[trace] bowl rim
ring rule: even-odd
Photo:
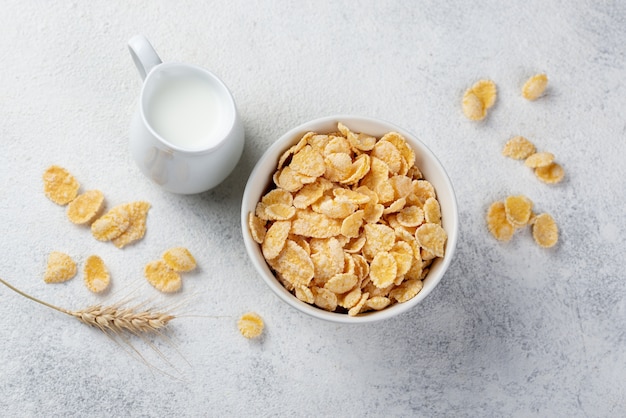
[[[278,138],[262,155],[256,163],[246,183],[241,204],[241,221],[242,235],[248,256],[265,283],[281,300],[301,312],[316,318],[336,323],[354,324],[381,321],[401,314],[410,310],[422,301],[438,284],[445,274],[453,259],[457,243],[459,226],[457,201],[453,185],[444,167],[434,153],[414,134],[394,124],[381,119],[354,115],[338,114],[318,118],[301,124],[289,130]],[[373,311],[355,316],[327,311],[299,300],[276,279],[262,255],[259,244],[254,241],[248,231],[248,215],[251,203],[255,206],[271,182],[271,172],[267,173],[267,168],[275,169],[279,156],[302,137],[306,132],[319,130],[316,126],[327,125],[332,122],[336,126],[339,121],[352,129],[351,124],[366,125],[377,125],[381,130],[398,132],[410,142],[415,151],[431,162],[435,170],[439,172],[436,189],[438,198],[440,198],[440,186],[443,184],[450,198],[446,205],[447,210],[451,211],[442,221],[448,237],[444,257],[436,261],[438,268],[436,276],[431,270],[425,280],[429,280],[429,286],[425,286],[417,295],[408,301],[395,304],[380,311]],[[266,178],[259,188],[259,178]],[[379,135],[365,130],[361,131],[365,133]]]

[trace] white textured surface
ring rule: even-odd
[[[185,245],[196,255],[201,269],[186,276],[182,294],[162,300],[166,304],[186,300],[185,316],[172,324],[171,343],[155,342],[184,377],[182,382],[155,372],[96,331],[0,288],[0,414],[8,416],[391,416],[620,416],[626,409],[625,188],[626,6],[620,1],[527,2],[414,2],[366,1],[346,7],[341,2],[157,1],[61,2],[5,1],[0,6],[0,251],[0,276],[27,292],[61,306],[73,309],[133,293],[143,299],[162,299],[142,278],[142,267],[170,246]],[[360,326],[337,326],[298,314],[279,301],[255,274],[245,255],[239,225],[239,205],[246,178],[263,151],[286,130],[307,120],[335,113],[352,113],[386,119],[418,134],[441,159],[456,186],[462,227],[456,259],[439,286],[416,310],[390,321]],[[164,193],[141,176],[128,155],[127,133],[141,83],[125,46],[128,39],[139,32],[148,36],[163,59],[185,61],[210,68],[229,85],[241,111],[248,138],[241,162],[224,184],[202,195],[184,197]],[[42,195],[41,173],[51,163],[66,166],[87,188],[101,188],[111,204],[144,198],[152,203],[145,240],[122,251],[93,239],[87,230],[69,224],[63,210]],[[553,213],[562,231],[560,244],[549,252],[535,246],[527,230],[507,245],[498,244],[486,231],[483,218],[489,202],[519,192],[534,200],[538,210]],[[90,295],[79,278],[58,286],[46,285],[41,280],[48,252],[64,250],[80,261],[95,252],[103,257],[113,273],[113,293],[104,299]],[[565,183],[552,187],[539,183],[521,163],[500,157],[501,144],[517,133],[529,137],[540,149],[553,152],[568,172]],[[463,90],[483,76],[495,80],[500,90],[497,104],[484,124],[471,123],[462,116],[459,104]],[[247,341],[236,332],[236,317],[249,309],[261,313],[268,327],[262,341]],[[527,77],[543,70],[550,76],[548,95],[533,104],[520,98],[519,89]],[[151,364],[172,371],[145,343],[135,343]]]

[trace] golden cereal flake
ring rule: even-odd
[[[130,214],[126,205],[119,205],[114,207],[104,215],[93,222],[91,226],[92,235],[98,240],[103,241],[109,241],[118,237],[129,228],[131,222],[130,219]]]
[[[181,288],[182,282],[181,276],[176,272],[169,268],[166,262],[162,260],[156,260],[148,263],[144,269],[144,275],[148,282],[158,290],[165,293],[171,293],[176,292]]]
[[[396,278],[397,274],[397,264],[394,256],[390,253],[385,251],[381,251],[374,257],[370,265],[370,279],[375,286],[379,288],[385,288],[392,284]]]
[[[413,298],[420,292],[423,287],[423,281],[419,279],[409,279],[411,280],[406,280],[399,286],[389,292],[389,299],[395,299],[398,303],[403,303]]]
[[[291,232],[298,235],[315,238],[328,238],[336,236],[341,233],[341,229],[342,221],[337,219],[330,218],[323,214],[314,212],[310,210],[297,210],[296,215],[292,222]]]
[[[390,251],[395,242],[395,231],[391,228],[382,224],[366,224],[364,227],[366,241],[363,247],[363,254],[370,259],[373,259],[378,253]]]
[[[76,178],[64,168],[59,166],[53,165],[46,169],[43,174],[44,190],[45,195],[53,202],[60,205],[65,205],[71,202],[77,195],[80,185]]]
[[[195,269],[197,265],[195,259],[191,253],[187,248],[183,247],[175,247],[167,250],[163,253],[162,258],[168,266],[168,267],[177,272],[187,272],[191,271]]]
[[[507,142],[504,146],[502,153],[503,156],[518,160],[524,160],[536,152],[535,145],[523,136],[516,136],[507,141]]]
[[[509,196],[504,201],[506,220],[512,225],[517,228],[521,228],[527,224],[530,218],[532,212],[533,202],[525,196],[521,195]]]
[[[291,227],[291,221],[276,221],[268,229],[264,240],[262,244],[262,251],[265,258],[269,260],[277,257],[285,246]]]
[[[439,202],[434,198],[428,198],[424,204],[423,209],[424,214],[424,218],[427,223],[432,223],[441,224],[441,212]]]
[[[486,110],[490,109],[495,103],[497,95],[497,88],[494,82],[490,80],[479,80],[472,86],[472,90],[476,96],[480,99],[484,106]]]
[[[556,223],[552,216],[546,213],[542,213],[534,218],[532,226],[532,234],[535,241],[541,248],[549,248],[555,245],[558,241],[558,228]]]
[[[75,224],[87,224],[94,220],[103,207],[104,199],[103,193],[99,190],[90,190],[78,196],[67,205],[67,216],[70,221]]]
[[[314,274],[316,283],[321,285],[335,275],[343,272],[345,265],[345,256],[341,244],[335,237],[317,241],[312,241],[312,252],[311,257],[314,267]]]
[[[293,155],[290,167],[299,173],[313,177],[318,177],[324,174],[325,170],[324,158],[321,154],[309,145],[306,145],[299,151]]]
[[[292,240],[287,240],[285,247],[279,255],[273,262],[273,266],[282,276],[285,280],[295,286],[308,286],[313,278],[314,272],[314,266],[310,256],[306,251]]]
[[[488,229],[493,236],[500,241],[509,241],[512,237],[515,231],[515,228],[507,219],[504,202],[500,201],[496,201],[490,205],[486,218]]]
[[[324,285],[324,288],[334,293],[338,294],[342,294],[348,292],[356,286],[358,282],[358,277],[353,273],[339,273],[330,278]]]
[[[278,220],[282,221],[292,219],[295,215],[297,209],[293,206],[281,203],[276,203],[265,207],[265,212],[269,219],[273,221]]]
[[[125,205],[129,214],[130,224],[128,228],[118,236],[112,239],[113,244],[118,248],[122,248],[129,244],[141,239],[145,235],[146,229],[146,220],[148,212],[151,206],[147,201],[135,201]]]
[[[98,255],[91,255],[86,259],[84,267],[84,283],[89,290],[95,293],[100,293],[107,289],[110,283],[110,274],[103,260]]]
[[[470,89],[464,93],[462,101],[462,108],[463,112],[467,118],[474,121],[478,121],[484,119],[487,113],[485,107],[483,103],[477,95]]]
[[[338,303],[338,299],[336,294],[331,291],[327,289],[314,286],[312,289],[314,296],[314,304],[320,308],[332,312],[336,310]]]
[[[295,296],[300,300],[306,303],[310,304],[314,304],[315,298],[312,291],[309,287],[303,286],[297,286],[299,287],[295,287]]]
[[[241,334],[245,337],[249,339],[255,338],[260,336],[264,329],[264,321],[257,313],[249,312],[242,315],[239,319],[237,323],[238,328]]]
[[[429,181],[425,180],[414,180],[412,183],[412,191],[407,200],[412,204],[418,204],[421,206],[423,206],[427,199],[436,197],[434,187]]]
[[[292,194],[288,191],[281,189],[273,189],[262,197],[261,201],[266,207],[275,204],[282,204],[290,206],[293,204],[293,198]]]
[[[364,210],[359,210],[348,216],[342,221],[341,230],[341,234],[346,237],[351,238],[355,238],[359,236],[360,230],[363,224],[364,217],[365,213]]]
[[[64,282],[74,277],[77,271],[77,266],[70,256],[64,253],[56,251],[52,251],[48,256],[47,265],[43,280],[47,283],[59,283]]]
[[[481,120],[485,118],[488,109],[492,107],[495,102],[497,95],[497,89],[495,83],[490,80],[478,80],[471,88],[467,89],[463,96],[462,105],[463,112],[468,119],[473,120]]]
[[[546,74],[538,74],[529,78],[525,83],[522,88],[522,95],[524,98],[532,101],[535,100],[543,95],[547,87],[548,81]]]
[[[540,152],[530,155],[525,161],[525,165],[530,168],[545,167],[549,165],[553,162],[555,157],[554,154],[547,152]]]
[[[391,304],[391,300],[387,297],[381,296],[376,296],[369,298],[365,303],[365,307],[370,309],[377,310],[381,310],[385,308]]]
[[[389,253],[393,256],[396,262],[397,268],[396,276],[399,277],[404,276],[410,269],[414,259],[414,255],[411,246],[407,242],[401,241],[397,241],[392,249]]]
[[[325,186],[321,179],[318,179],[316,182],[309,184],[304,185],[296,194],[293,200],[293,206],[298,209],[305,209],[318,200],[323,195],[325,190]]]
[[[410,205],[412,206],[405,207],[398,213],[397,218],[398,223],[403,226],[408,228],[412,227],[416,227],[420,225],[424,222],[424,211],[416,205]]]
[[[543,182],[549,184],[553,184],[561,182],[564,178],[565,174],[563,167],[559,164],[555,162],[548,165],[543,167],[539,167],[535,168],[534,172],[537,178]]]
[[[365,304],[369,297],[369,293],[362,293],[361,297],[357,304],[353,306],[353,307],[349,309],[348,314],[350,316],[355,316],[359,314],[362,310]]]
[[[396,132],[389,132],[382,137],[380,141],[387,141],[393,144],[400,152],[402,156],[405,160],[409,168],[415,164],[415,153],[411,147],[406,143],[406,139],[400,134]]]
[[[389,172],[395,174],[399,173],[402,166],[401,159],[402,159],[402,155],[395,145],[388,141],[379,140],[376,144],[371,152],[371,157],[375,157],[381,160],[387,165]]]
[[[415,236],[420,246],[424,249],[432,253],[437,257],[444,257],[444,247],[447,240],[447,235],[444,229],[439,224],[431,223],[425,223],[416,230]]]
[[[258,217],[254,213],[250,212],[248,215],[248,226],[252,237],[257,244],[262,244],[265,238],[266,232],[266,221]]]

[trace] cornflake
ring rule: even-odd
[[[149,283],[158,290],[165,293],[171,293],[176,292],[182,287],[182,278],[178,273],[169,268],[166,262],[162,260],[154,260],[147,264],[144,269],[144,275]]]
[[[466,117],[471,120],[481,120],[485,118],[488,109],[489,109],[494,105],[497,95],[497,89],[495,83],[490,80],[480,80],[464,93],[462,104],[463,111]]]
[[[72,223],[79,224],[87,224],[94,220],[103,207],[104,200],[104,196],[102,192],[98,190],[89,190],[78,196],[69,203],[67,209],[67,214],[68,218]]]
[[[546,74],[537,74],[528,79],[525,83],[522,88],[522,95],[524,98],[532,101],[535,100],[543,95],[546,89],[548,83],[548,79]]]
[[[535,168],[534,172],[537,178],[541,181],[548,184],[553,184],[558,183],[563,180],[565,175],[563,167],[556,162],[552,162],[552,163],[548,165],[543,167],[539,167]]]
[[[507,221],[516,228],[520,228],[528,224],[532,211],[533,203],[526,197],[522,195],[516,196],[508,196],[505,200],[505,212]]]
[[[433,260],[443,257],[447,235],[441,225],[441,210],[433,185],[424,179],[420,170],[415,164],[416,154],[402,135],[396,132],[389,132],[379,138],[363,133],[355,133],[339,122],[336,132],[325,134],[308,132],[294,145],[280,155],[276,170],[272,177],[273,185],[260,199],[253,212],[248,214],[248,226],[252,237],[260,246],[263,255],[279,282],[299,300],[328,311],[356,315],[407,301],[417,294]],[[495,84],[476,83],[474,94],[483,107],[491,107],[495,99]]]
[[[542,213],[534,218],[532,224],[532,234],[535,241],[541,248],[549,248],[554,246],[558,241],[558,228],[556,223],[552,216],[546,213]]]
[[[262,333],[264,329],[264,323],[262,318],[256,313],[252,312],[249,312],[242,315],[239,319],[237,323],[238,328],[241,334],[245,337],[249,339],[259,337]]]
[[[167,250],[163,253],[162,257],[163,261],[167,264],[169,268],[177,272],[188,272],[196,268],[196,260],[188,249],[184,247],[175,247]]]
[[[102,259],[96,255],[91,255],[86,259],[84,267],[84,283],[89,290],[95,293],[100,293],[107,289],[110,283],[110,276],[107,268]]]
[[[535,241],[541,248],[549,248],[555,245],[558,240],[558,228],[552,216],[546,213],[535,215],[532,210],[533,204],[527,197],[520,195],[518,196],[508,196],[504,201],[497,201],[491,204],[488,210],[487,217],[487,225],[489,230],[495,238],[501,241],[506,241],[510,240],[516,230],[528,225],[532,226],[532,234]]]
[[[551,164],[554,160],[554,154],[547,152],[538,152],[540,153],[535,153],[526,158],[525,163],[526,166],[532,168],[545,167]]]
[[[60,283],[69,280],[75,276],[77,271],[77,266],[70,256],[61,252],[55,251],[50,253],[47,261],[47,265],[43,280],[47,283]]]
[[[104,215],[95,221],[91,226],[92,235],[98,240],[103,241],[109,241],[120,236],[123,232],[127,230],[130,225],[130,215],[126,206],[124,205],[120,205],[111,209]]]
[[[80,185],[76,178],[64,168],[59,166],[53,165],[46,169],[43,174],[44,190],[45,195],[53,202],[59,205],[65,205],[71,202],[77,196]]]
[[[146,229],[146,220],[148,212],[151,206],[150,203],[143,201],[136,201],[124,205],[128,213],[129,219],[129,226],[119,235],[111,239],[113,243],[117,248],[122,248],[140,239],[145,235]]]
[[[513,159],[520,160],[524,160],[536,152],[535,145],[523,136],[516,136],[507,141],[502,151],[502,155]]]
[[[499,241],[509,241],[512,237],[515,231],[515,227],[511,225],[507,218],[504,201],[496,201],[490,205],[487,214],[487,227],[491,234]]]

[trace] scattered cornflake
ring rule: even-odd
[[[389,132],[379,138],[363,133],[355,133],[339,122],[336,132],[325,134],[307,132],[300,140],[281,155],[273,175],[274,187],[261,197],[254,210],[248,214],[248,226],[251,236],[261,247],[262,254],[279,282],[299,300],[328,311],[356,315],[362,312],[381,310],[392,304],[405,302],[417,294],[433,260],[443,256],[447,235],[441,225],[441,210],[433,185],[424,179],[417,165],[415,152],[400,133]],[[474,94],[483,107],[491,107],[495,99],[495,85],[490,82],[476,83]],[[389,296],[394,289],[396,297]]]
[[[182,285],[182,278],[178,273],[169,268],[166,262],[162,260],[155,260],[146,264],[144,271],[144,275],[148,282],[158,290],[165,293],[172,293],[178,291]]]
[[[531,155],[527,157],[524,164],[528,167],[532,168],[545,167],[549,165],[553,162],[555,157],[554,154],[547,152],[539,152]]]
[[[531,200],[524,196],[507,196],[504,201],[497,201],[491,204],[488,210],[487,217],[487,225],[489,230],[495,238],[501,241],[506,241],[510,240],[516,229],[522,228],[529,225],[532,226],[532,234],[534,239],[538,245],[544,248],[548,248],[554,246],[558,240],[558,228],[552,216],[546,213],[535,215],[532,210],[533,204]]]
[[[526,138],[522,136],[516,136],[507,141],[502,151],[502,155],[513,159],[520,160],[524,160],[536,152],[535,145]]]
[[[548,83],[548,79],[546,74],[538,74],[529,78],[525,83],[522,88],[522,95],[524,98],[532,101],[535,100],[543,95],[546,89]]]
[[[89,190],[79,195],[67,205],[67,214],[68,218],[72,223],[79,224],[88,224],[94,220],[103,208],[104,196],[100,190]]]
[[[515,231],[515,227],[507,220],[505,205],[503,201],[496,201],[490,205],[487,214],[487,218],[486,218],[488,229],[495,238],[500,241],[509,241],[512,237]]]
[[[555,162],[548,165],[543,167],[539,167],[535,168],[534,172],[537,178],[543,182],[549,184],[553,184],[561,182],[564,178],[565,174],[563,167],[559,164]]]
[[[533,202],[525,196],[521,195],[509,196],[504,201],[506,218],[509,223],[517,228],[525,227],[529,220],[532,212]]]
[[[107,289],[110,283],[110,274],[103,260],[98,255],[91,255],[86,259],[84,267],[84,283],[89,290],[95,293],[100,293]]]
[[[59,205],[66,205],[76,198],[80,185],[76,178],[64,168],[59,166],[53,165],[46,169],[43,174],[44,190],[45,195],[53,202]]]
[[[163,253],[162,258],[168,266],[168,267],[177,272],[187,272],[191,271],[196,268],[197,264],[195,259],[191,253],[187,248],[183,247],[175,247],[167,250]]]
[[[77,271],[77,266],[70,256],[62,252],[54,251],[48,255],[47,265],[43,280],[47,283],[59,283],[67,281],[74,277]]]
[[[497,89],[495,83],[490,80],[478,80],[471,88],[467,89],[463,96],[462,105],[463,112],[468,119],[477,121],[485,118],[488,109],[494,105],[497,95]]]
[[[119,205],[114,207],[104,215],[93,222],[91,226],[92,235],[98,240],[103,241],[109,241],[120,236],[125,231],[130,227],[130,215],[126,205]]]
[[[148,212],[151,206],[150,203],[143,201],[135,201],[124,205],[129,214],[129,227],[118,236],[113,238],[112,241],[115,246],[120,249],[138,240],[142,239],[146,231],[146,220]]]
[[[257,313],[249,312],[242,315],[239,319],[237,323],[238,328],[241,334],[245,337],[249,339],[255,338],[260,336],[264,329],[264,321]]]
[[[535,241],[541,248],[549,248],[554,246],[558,241],[558,228],[556,223],[552,216],[546,213],[539,214],[533,219],[532,228],[532,234]]]

